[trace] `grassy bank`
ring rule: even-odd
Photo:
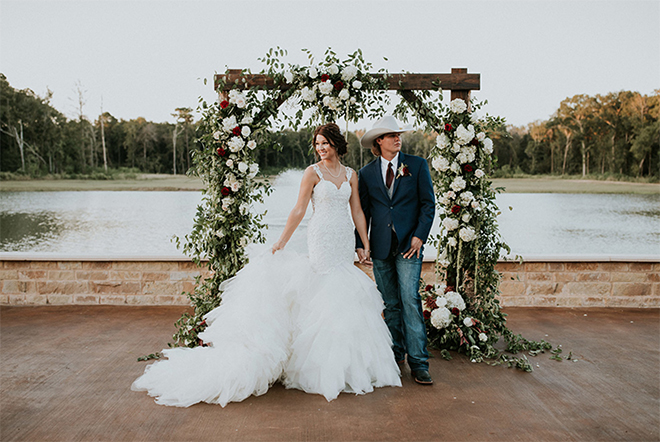
[[[98,180],[76,180],[70,179],[48,180],[12,180],[0,181],[0,191],[153,191],[200,191],[203,187],[201,180],[181,175],[174,176],[170,175],[142,174],[130,179]],[[543,178],[499,178],[493,180],[496,187],[505,187],[507,193],[611,193],[634,194],[660,194],[660,185],[653,183],[638,183],[618,181],[612,181],[568,179],[541,177]]]

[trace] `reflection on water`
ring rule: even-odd
[[[19,212],[14,213],[0,212],[0,250],[8,251],[39,250],[40,246],[53,241],[64,231],[65,227],[54,212],[25,213]]]
[[[0,252],[34,252],[57,255],[89,256],[94,255],[155,256],[181,255],[171,239],[175,234],[181,238],[191,231],[196,208],[202,199],[199,192],[123,192],[0,192]],[[516,255],[660,255],[660,195],[572,194],[503,194],[497,196],[497,202],[502,211],[499,221],[500,233]],[[267,211],[265,221],[269,226],[266,234],[269,244],[277,239],[296,200],[302,172],[286,172],[275,182],[275,189],[264,205],[252,209],[260,213]],[[306,228],[312,207],[286,247],[300,251],[306,251]],[[427,250],[427,258],[435,255],[435,250]],[[440,231],[436,220],[432,233]]]

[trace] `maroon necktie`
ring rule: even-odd
[[[386,174],[386,186],[389,190],[390,189],[394,178],[394,175],[392,167],[392,162],[388,163],[388,168]]]

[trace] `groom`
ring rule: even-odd
[[[371,258],[376,282],[385,304],[384,317],[392,336],[394,356],[399,364],[403,364],[406,356],[414,379],[418,384],[431,385],[433,381],[428,371],[427,339],[419,291],[419,282],[421,274],[423,245],[428,237],[435,214],[435,203],[433,187],[427,163],[423,158],[401,153],[401,133],[405,131],[392,116],[384,116],[361,139],[361,146],[370,149],[377,158],[359,171],[359,191],[361,203],[370,231]],[[357,251],[360,262],[369,262],[369,253],[357,236]]]

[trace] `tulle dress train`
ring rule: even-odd
[[[144,373],[132,385],[132,390],[148,392],[159,404],[184,407],[200,402],[219,404],[241,401],[252,395],[263,395],[273,383],[279,380],[284,386],[322,395],[330,402],[342,392],[361,394],[371,392],[376,387],[401,386],[400,373],[392,352],[390,334],[382,318],[383,302],[373,281],[353,265],[354,249],[353,229],[348,205],[351,169],[347,169],[347,180],[339,187],[323,178],[322,172],[316,168],[320,181],[315,187],[312,197],[314,211],[308,226],[309,256],[283,250],[272,255],[266,247],[256,247],[251,250],[249,263],[236,276],[222,284],[222,304],[205,316],[208,326],[199,336],[209,347],[164,349],[163,354],[168,358],[147,366]]]

